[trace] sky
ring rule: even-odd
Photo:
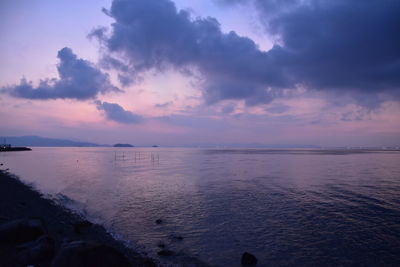
[[[315,145],[327,147],[342,146],[400,146],[400,2],[396,0],[187,0],[34,0],[1,0],[0,5],[0,103],[0,136],[36,135],[109,144],[124,142],[139,145],[153,145],[175,146],[251,144],[264,145]]]

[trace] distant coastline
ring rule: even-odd
[[[102,145],[90,142],[76,141],[65,139],[48,138],[37,136],[7,136],[3,137],[7,142],[13,146],[28,147],[95,147],[108,146],[106,145]]]
[[[325,146],[309,144],[273,144],[251,143],[229,143],[225,144],[211,143],[195,143],[184,145],[170,145],[161,144],[157,145],[153,144],[134,144],[136,145],[118,143],[114,145],[106,144],[99,144],[91,142],[77,141],[66,139],[49,138],[37,136],[0,136],[2,138],[6,139],[8,143],[15,147],[19,146],[20,147],[134,147],[138,148],[151,147],[158,147],[162,145],[162,147],[179,148],[197,148],[228,149],[320,149],[324,150],[329,149],[347,150],[351,149],[370,150],[400,150],[400,145],[388,146],[355,146],[351,145],[347,146]]]

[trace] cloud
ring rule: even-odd
[[[247,105],[254,105],[272,102],[275,98],[283,96],[282,89],[296,88],[300,87],[350,95],[363,106],[374,106],[386,98],[400,98],[400,37],[398,30],[400,23],[400,2],[388,0],[378,1],[373,0],[303,1],[292,0],[274,1],[251,0],[242,2],[255,4],[269,34],[280,41],[269,51],[262,51],[251,39],[240,36],[234,32],[223,33],[217,20],[213,18],[192,18],[186,10],[177,10],[173,2],[169,0],[114,0],[110,9],[105,12],[115,20],[110,33],[106,34],[104,30],[93,32],[92,36],[97,36],[107,50],[103,61],[121,71],[124,84],[134,81],[144,72],[151,70],[162,71],[168,67],[187,73],[199,72],[201,78],[198,84],[207,103],[211,104],[227,99],[244,100]]]
[[[135,124],[139,123],[143,121],[143,117],[139,115],[135,114],[130,111],[125,110],[124,108],[119,105],[115,103],[103,102],[102,102],[98,100],[95,102],[97,109],[103,111],[106,118],[109,120],[115,121],[120,123],[131,124]]]
[[[28,82],[24,77],[19,84],[2,88],[1,92],[5,92],[15,97],[31,99],[71,99],[84,100],[94,98],[99,94],[104,94],[110,92],[120,92],[120,89],[112,85],[107,74],[103,73],[88,61],[78,58],[69,47],[65,47],[58,52],[59,63],[57,67],[59,75],[59,79],[51,79],[41,80],[38,86],[34,87],[31,82]]]
[[[370,112],[360,109],[356,110],[355,110],[344,112],[341,116],[340,120],[348,122],[355,121],[361,121],[367,119],[371,119],[370,116]]]
[[[173,103],[172,101],[170,101],[166,102],[157,104],[154,105],[155,108],[160,108],[162,109],[170,107]]]
[[[224,105],[221,110],[221,112],[225,114],[229,114],[233,112],[235,109],[235,105],[231,103]]]
[[[303,3],[303,4],[308,2],[307,1],[297,0],[214,0],[214,2],[218,4],[223,6],[238,5],[242,5],[255,4],[257,7],[262,9],[263,13],[268,15],[268,17],[272,17],[280,13],[288,10]]]
[[[286,105],[280,104],[276,104],[272,106],[265,109],[268,112],[274,114],[279,114],[284,113],[290,110],[290,107]]]
[[[305,1],[294,0],[276,1],[251,0],[247,1],[232,1],[242,3],[252,3],[256,6],[267,33],[280,40],[281,45],[268,52],[275,55],[277,68],[284,69],[295,82],[307,88],[329,91],[339,94],[347,94],[357,101],[360,105],[368,107],[377,107],[382,101],[400,97],[400,36],[397,31],[400,26],[400,2],[389,0],[378,1],[370,0],[363,1],[351,0],[323,1],[325,0]],[[221,0],[226,3],[233,2]]]
[[[107,14],[116,21],[112,24],[112,32],[108,35],[101,31],[95,30],[90,36],[97,36],[108,50],[103,59],[105,65],[113,67],[123,73],[129,73],[129,76],[136,77],[145,71],[152,70],[160,71],[171,67],[184,73],[200,72],[202,78],[197,84],[203,88],[204,97],[208,103],[214,103],[226,99],[244,99],[249,104],[254,104],[260,102],[269,102],[274,97],[268,89],[274,87],[284,87],[290,85],[288,78],[284,77],[283,73],[274,67],[274,60],[269,54],[258,49],[257,45],[249,38],[239,36],[234,32],[222,33],[218,21],[212,18],[203,18],[191,19],[189,12],[182,10],[178,11],[171,0],[115,0]]]
[[[398,90],[400,86],[400,36],[397,31],[400,26],[400,2],[388,0],[379,1],[369,0],[364,1],[352,0],[338,0],[336,1],[313,1],[306,5],[302,5],[271,20],[269,24],[272,31],[281,38],[283,45],[279,55],[279,60],[297,81],[301,82],[312,88],[336,88],[347,89],[356,88],[366,91],[377,91],[394,89]]]

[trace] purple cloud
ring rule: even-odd
[[[143,117],[132,112],[126,110],[118,104],[115,103],[103,102],[97,100],[95,102],[97,109],[103,111],[106,118],[109,120],[115,121],[120,123],[131,124],[135,124],[139,123],[143,121]]]
[[[38,86],[34,87],[31,82],[29,82],[25,79],[21,80],[20,84],[6,87],[1,90],[15,97],[31,99],[71,99],[84,100],[94,98],[99,94],[103,94],[111,92],[121,92],[120,89],[112,85],[107,74],[103,73],[99,70],[90,62],[79,58],[74,54],[70,48],[65,47],[58,52],[58,57],[60,61],[57,67],[59,75],[59,79],[51,79],[41,80]]]
[[[204,79],[200,83],[205,98],[208,103],[214,103],[224,99],[244,99],[249,104],[254,104],[271,101],[277,93],[267,89],[273,87],[285,87],[291,85],[290,79],[274,66],[274,60],[271,55],[258,49],[257,45],[249,38],[239,36],[234,32],[222,33],[218,21],[212,18],[198,19],[192,20],[188,12],[183,10],[178,11],[173,2],[166,0],[114,0],[111,9],[105,12],[114,19],[111,35],[104,34],[104,30],[96,29],[90,36],[97,36],[108,49],[103,61],[106,66],[113,67],[122,73],[129,74],[128,77],[133,77],[132,82],[143,72],[153,69],[161,71],[170,67],[189,74],[191,70],[199,71]]]
[[[133,82],[144,72],[150,70],[162,71],[167,68],[173,68],[182,72],[193,70],[201,74],[202,79],[199,84],[206,102],[211,104],[227,99],[244,100],[247,105],[267,104],[277,97],[282,97],[282,89],[302,87],[349,95],[363,106],[375,107],[384,99],[400,97],[400,38],[397,32],[400,25],[400,2],[387,0],[381,1],[366,0],[310,1],[287,0],[283,1],[243,1],[257,6],[269,34],[275,35],[281,42],[268,51],[261,51],[251,39],[239,36],[235,32],[223,33],[217,20],[212,18],[200,18],[192,19],[187,11],[177,9],[171,0],[114,0],[110,9],[105,12],[115,20],[110,34],[105,34],[104,29],[94,31],[91,36],[97,36],[108,50],[104,56],[104,62],[120,71],[125,83]]]

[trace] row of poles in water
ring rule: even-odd
[[[141,160],[150,159],[153,163],[154,161],[158,162],[159,160],[159,155],[158,153],[148,152],[125,152],[127,151],[117,152],[116,150],[115,155],[115,161],[119,161],[132,160],[136,161],[137,160]]]

